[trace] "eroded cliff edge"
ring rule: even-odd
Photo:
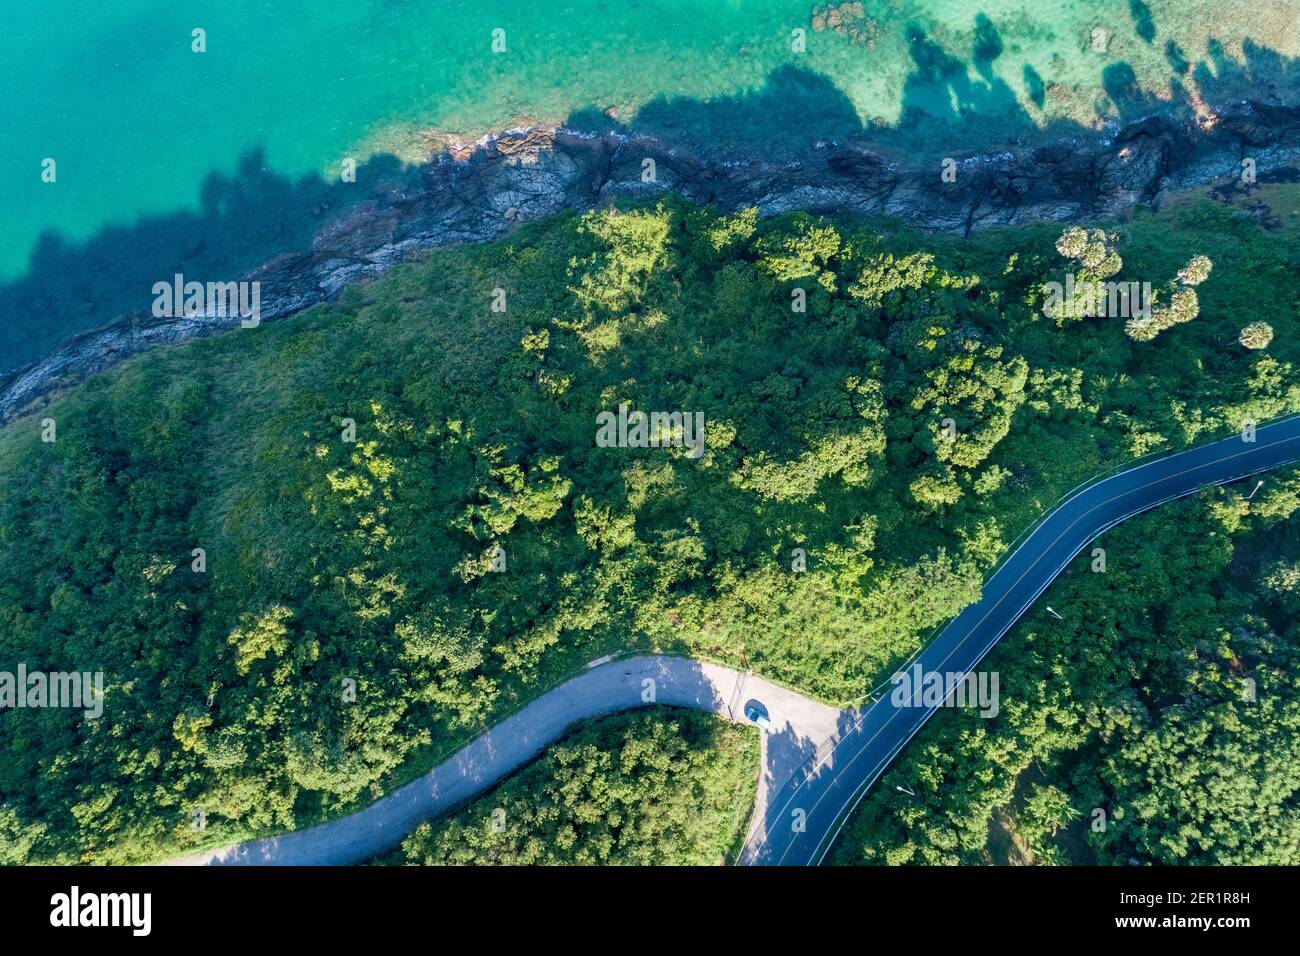
[[[944,182],[936,165],[914,166],[890,157],[865,140],[819,143],[787,161],[703,159],[655,138],[633,134],[588,135],[551,127],[510,131],[488,139],[466,152],[440,154],[422,167],[415,186],[360,203],[316,234],[309,249],[285,252],[237,278],[261,283],[261,321],[280,319],[337,296],[349,283],[376,275],[433,247],[498,238],[526,221],[564,210],[582,211],[622,197],[650,198],[665,191],[727,210],[756,206],[766,216],[793,210],[896,217],[919,227],[965,234],[980,228],[1038,221],[1067,221],[1119,216],[1138,203],[1158,203],[1166,192],[1217,182],[1240,183],[1243,159],[1252,159],[1259,181],[1296,178],[1300,157],[1300,108],[1245,101],[1185,119],[1152,116],[1089,139],[958,158],[955,182]],[[160,318],[138,311],[72,337],[48,356],[0,380],[0,423],[41,408],[59,391],[150,347],[238,328],[239,318]],[[654,160],[654,181],[642,180],[646,159]]]

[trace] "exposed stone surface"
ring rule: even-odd
[[[1117,216],[1136,203],[1158,203],[1164,192],[1240,178],[1242,157],[1253,157],[1259,177],[1284,176],[1300,159],[1300,109],[1244,101],[1187,122],[1152,116],[1093,139],[960,158],[955,182],[943,183],[938,168],[913,168],[887,159],[866,140],[819,144],[793,162],[773,163],[757,158],[710,163],[645,136],[587,136],[559,128],[511,131],[479,145],[464,159],[445,153],[426,164],[418,188],[360,204],[320,232],[308,250],[284,253],[239,278],[261,283],[261,321],[273,321],[337,296],[348,283],[376,275],[431,248],[459,242],[492,240],[529,220],[563,210],[585,210],[620,197],[645,198],[669,191],[728,210],[756,206],[767,216],[795,209],[898,217],[920,227],[967,234],[978,228],[1045,220],[1064,221]],[[43,405],[58,391],[145,349],[238,327],[238,318],[160,318],[137,312],[71,338],[48,357],[9,375],[0,384],[0,421],[8,422]],[[642,182],[643,159],[655,160],[655,182]]]

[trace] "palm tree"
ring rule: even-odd
[[[1266,348],[1272,340],[1274,333],[1273,329],[1269,324],[1262,322],[1256,322],[1248,325],[1241,330],[1239,337],[1239,343],[1247,349],[1256,350]]]

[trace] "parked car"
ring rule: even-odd
[[[752,702],[746,706],[744,713],[745,717],[765,732],[770,732],[772,726],[770,719],[762,706],[754,702]]]

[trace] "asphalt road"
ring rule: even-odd
[[[175,859],[168,865],[341,865],[361,863],[395,847],[418,823],[458,807],[534,757],[581,719],[656,703],[705,710],[733,720],[743,720],[744,705],[751,700],[762,701],[772,725],[762,739],[762,768],[757,790],[755,819],[765,816],[767,795],[777,790],[792,773],[810,760],[818,743],[833,738],[850,715],[749,674],[713,664],[666,656],[642,656],[598,665],[552,689],[489,730],[426,775],[384,797],[357,813],[307,829]]]
[[[1300,415],[1259,428],[1252,444],[1238,436],[1141,464],[1077,491],[1053,510],[986,582],[979,601],[965,609],[917,656],[923,673],[970,673],[1072,559],[1100,533],[1128,517],[1201,488],[1253,475],[1300,459]],[[741,864],[776,865],[816,865],[824,859],[846,818],[892,760],[938,707],[923,707],[918,694],[907,706],[895,706],[889,693],[860,713],[770,799],[761,820],[756,820],[740,859]]]
[[[852,809],[937,707],[895,706],[888,693],[863,711],[838,711],[754,676],[715,665],[675,657],[647,656],[601,664],[555,688],[491,729],[428,774],[353,815],[304,830],[172,860],[172,864],[270,864],[323,865],[360,863],[396,846],[414,825],[466,802],[540,753],[577,720],[645,705],[646,680],[653,681],[656,703],[697,708],[740,720],[747,701],[761,701],[773,722],[763,739],[762,768],[753,822],[739,863],[763,865],[816,865],[823,860]],[[965,610],[916,657],[923,672],[972,672],[982,659],[1075,556],[1105,530],[1132,515],[1205,487],[1253,475],[1300,459],[1300,415],[1259,429],[1253,444],[1236,437],[1144,463],[1077,491],[1048,514],[984,585],[981,600]]]

